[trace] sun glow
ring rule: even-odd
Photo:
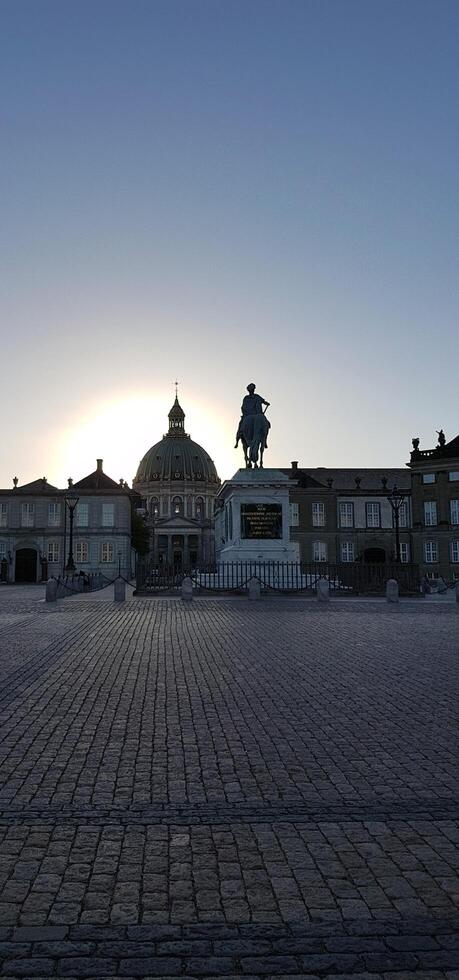
[[[76,481],[94,470],[97,458],[103,458],[105,472],[117,482],[121,477],[131,485],[141,459],[151,446],[160,440],[168,429],[168,414],[176,393],[168,390],[156,394],[146,393],[127,395],[121,394],[108,402],[91,404],[83,418],[76,419],[62,430],[55,449],[55,458],[59,486],[65,486],[69,475]],[[213,459],[222,480],[232,475],[239,463],[231,449],[234,438],[232,421],[218,416],[212,406],[179,390],[179,399],[186,414],[185,429],[192,439],[202,445]]]

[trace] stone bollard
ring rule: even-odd
[[[330,591],[329,584],[328,580],[320,578],[316,584],[317,599],[321,602],[328,602],[330,599]]]
[[[126,597],[126,586],[125,581],[121,578],[117,578],[114,583],[114,602],[124,601]]]
[[[181,596],[182,600],[187,602],[192,601],[193,597],[193,584],[192,580],[190,576],[185,576],[182,582],[181,591]]]
[[[456,583],[455,590],[456,602],[459,603],[459,579]]]
[[[248,597],[250,601],[255,601],[261,599],[261,586],[260,582],[257,577],[252,577],[248,583]]]
[[[78,592],[83,592],[84,588],[84,577],[82,576],[78,576],[77,581],[77,586]]]
[[[58,584],[56,579],[52,578],[47,581],[46,586],[46,593],[45,602],[55,602],[57,599],[57,594]]]
[[[395,579],[391,579],[387,581],[386,588],[386,601],[393,603],[399,603],[399,588],[398,583]]]

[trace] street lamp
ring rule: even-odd
[[[399,524],[399,516],[400,510],[405,500],[406,494],[398,490],[397,486],[394,484],[393,488],[388,494],[387,499],[391,506],[394,520],[396,547],[396,559],[397,563],[401,563],[400,543]]]
[[[66,572],[71,574],[75,572],[75,565],[73,555],[73,530],[74,512],[80,497],[72,487],[70,479],[69,481],[69,489],[65,496],[65,502],[69,512],[69,554],[66,568]]]

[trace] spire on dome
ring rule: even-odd
[[[184,426],[185,418],[185,414],[178,400],[178,383],[176,380],[175,385],[176,391],[174,403],[168,415],[169,421],[169,435],[185,435],[185,430]]]

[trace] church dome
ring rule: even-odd
[[[192,481],[219,484],[220,482],[214,463],[206,451],[198,444],[191,440],[184,427],[185,415],[176,396],[174,404],[169,414],[169,430],[162,440],[150,448],[140,462],[133,485],[166,481]]]

